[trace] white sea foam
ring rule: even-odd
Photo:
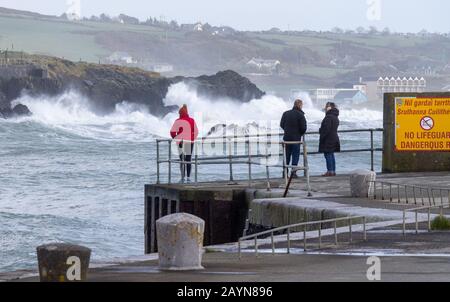
[[[28,106],[33,113],[33,117],[23,118],[15,121],[35,121],[51,127],[55,127],[69,133],[92,139],[113,139],[139,141],[151,141],[155,136],[167,137],[172,123],[178,116],[177,112],[170,113],[161,118],[152,115],[146,107],[125,102],[118,104],[113,113],[104,116],[95,113],[89,109],[89,101],[75,91],[69,91],[56,97],[32,97],[25,95],[14,102]],[[283,112],[292,108],[292,101],[283,99],[273,95],[267,95],[260,99],[256,99],[246,103],[242,103],[228,99],[212,99],[198,94],[195,88],[189,86],[184,83],[179,83],[171,86],[164,100],[165,106],[187,104],[191,115],[196,119],[202,134],[206,136],[215,125],[234,125],[233,129],[238,128],[240,133],[256,131],[257,127],[261,131],[279,131],[279,120]],[[382,112],[366,109],[341,110],[341,121],[356,128],[381,127]],[[305,103],[304,109],[311,130],[317,130],[324,115],[322,111],[314,107],[308,93],[303,93],[301,96]]]

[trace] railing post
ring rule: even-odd
[[[335,244],[337,247],[338,243],[337,230],[337,221],[334,221],[334,230]]]
[[[255,240],[254,244],[255,242],[255,254],[257,258],[258,256],[258,248],[257,241],[257,237],[255,237],[254,242]]]
[[[241,240],[238,240],[238,251],[239,259],[240,261],[242,257],[241,256]]]
[[[290,254],[290,247],[291,249],[290,244],[290,228],[288,228],[287,233],[287,254]]]
[[[306,225],[305,225],[303,230],[304,242],[304,249],[305,253],[307,251],[307,247],[306,234]]]
[[[275,255],[275,249],[274,238],[274,234],[272,231],[271,236],[272,251],[272,255]]]
[[[229,144],[228,149],[229,164],[230,182],[234,182],[233,171],[233,167],[232,148],[232,144],[230,140],[228,143]]]
[[[171,167],[172,161],[172,141],[168,140],[169,146],[168,165],[168,183],[170,184],[172,183],[171,179],[171,175],[172,165]]]
[[[419,230],[418,215],[418,211],[415,211],[415,219],[416,235],[417,235]]]
[[[156,142],[156,149],[157,165],[157,184],[160,184],[160,153],[159,146],[160,142],[158,139]]]
[[[306,178],[307,185],[308,197],[310,197],[312,196],[311,189],[310,178],[309,167],[307,147],[305,139],[306,135],[305,137],[304,135],[303,140],[304,166],[305,170],[304,170]]]
[[[353,242],[352,233],[352,220],[350,217],[349,222],[349,240],[351,244]]]
[[[370,130],[371,144],[371,171],[374,171],[374,134],[373,129]]]
[[[406,210],[404,210],[403,213],[403,237],[406,237]]]
[[[319,245],[319,249],[321,249],[322,241],[321,229],[321,225],[320,223],[318,231]]]
[[[268,134],[266,138],[265,151],[266,168],[267,186],[267,190],[268,192],[271,191],[270,177],[269,164],[269,156],[270,158],[269,151],[269,145],[268,147],[269,137],[270,135]]]
[[[249,183],[249,187],[252,187],[252,154],[250,138],[248,138],[248,173]]]
[[[194,179],[196,186],[198,183],[198,164],[199,166],[198,157],[198,147],[196,142],[193,142],[195,147],[194,150],[195,148],[195,169],[194,174],[195,172],[194,178],[196,179]]]
[[[367,236],[366,221],[366,217],[363,217],[363,231],[364,241],[367,241]]]
[[[431,208],[428,208],[428,232],[432,231],[431,230]]]
[[[288,184],[288,176],[287,161],[286,157],[287,151],[286,149],[287,147],[285,143],[286,142],[282,142],[283,156],[283,174],[285,178],[286,187]]]

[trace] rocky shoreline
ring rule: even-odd
[[[29,56],[26,60],[19,63],[0,66],[0,119],[33,114],[23,104],[14,104],[15,100],[26,94],[32,96],[57,96],[69,90],[75,90],[90,101],[90,109],[100,114],[107,114],[113,112],[116,105],[124,101],[136,104],[145,105],[151,113],[157,116],[162,116],[174,110],[173,106],[166,107],[163,102],[170,86],[177,83],[184,82],[196,89],[199,95],[215,98],[226,98],[241,102],[247,102],[253,99],[260,99],[265,93],[248,79],[231,70],[223,71],[211,76],[166,78],[161,76],[157,73],[149,72],[139,69],[110,65],[93,64],[81,62],[77,63],[52,57],[38,56]]]

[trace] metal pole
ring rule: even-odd
[[[414,185],[413,188],[413,195],[415,204],[417,204],[416,192],[415,187]]]
[[[371,171],[374,171],[374,134],[372,129],[370,130],[371,142]]]
[[[199,166],[198,159],[198,147],[197,143],[193,142],[193,143],[195,147],[195,171],[194,171],[195,173],[194,178],[196,179],[194,179],[196,186],[198,183],[198,164]]]
[[[307,249],[306,234],[306,225],[305,225],[303,230],[304,240],[304,250],[306,253]]]
[[[334,221],[334,230],[335,244],[337,247],[338,243],[337,230],[337,221]]]
[[[257,238],[256,236],[254,240],[255,242],[255,256],[258,257],[258,247],[257,242]]]
[[[398,191],[397,190],[398,195],[397,193],[398,197],[398,203],[401,203],[400,192],[400,186],[398,183],[397,187]]]
[[[238,244],[238,250],[239,260],[241,260],[241,242],[239,239]]]
[[[363,229],[364,241],[367,241],[367,237],[366,222],[366,217],[363,217]]]
[[[351,244],[353,242],[352,237],[352,220],[350,217],[349,222],[349,234],[350,238],[349,239]]]
[[[233,167],[232,150],[232,145],[230,140],[228,148],[229,164],[230,181],[231,182],[235,181],[234,180],[233,173]]]
[[[272,250],[272,255],[275,255],[275,249],[274,238],[274,234],[272,231],[271,236]]]
[[[304,165],[305,171],[306,181],[307,183],[308,197],[310,197],[312,196],[311,189],[310,180],[309,165],[308,158],[307,154],[308,154],[307,150],[307,146],[305,140],[305,135],[303,138],[303,147],[304,159],[305,167]]]
[[[405,192],[406,204],[409,204],[408,196],[407,187],[405,184]]]
[[[159,144],[159,140],[157,140],[156,143],[156,148],[157,164],[157,184],[160,184],[160,161]]]
[[[389,193],[390,197],[389,195],[390,199],[390,203],[391,202],[393,201],[392,194],[392,185],[390,182],[389,187]]]
[[[403,213],[403,235],[405,238],[406,234],[406,210],[404,210]]]
[[[267,187],[267,191],[270,192],[271,190],[270,178],[269,163],[269,159],[270,155],[269,154],[268,141],[267,139],[266,141],[265,147],[265,151],[266,159],[265,157],[266,163],[266,169]],[[266,138],[268,139],[268,137]]]
[[[374,198],[376,201],[377,197],[377,181],[374,181]]]
[[[283,151],[283,168],[286,186],[288,185],[288,170],[286,166],[287,164],[286,153],[287,155],[286,145],[283,141],[282,145]]]
[[[248,140],[248,157],[249,155],[248,169],[249,175],[248,173],[249,181],[249,187],[252,187],[252,164],[251,143],[249,138]]]
[[[171,174],[172,166],[171,168],[172,158],[172,141],[168,141],[169,145],[169,149],[168,164],[168,183],[171,184]]]
[[[418,211],[415,211],[415,222],[416,230],[416,234],[418,234],[418,227],[419,229],[418,222]]]
[[[321,248],[322,242],[321,229],[321,225],[319,225],[318,233],[319,241],[319,249]]]
[[[288,228],[287,233],[287,254],[290,254],[290,228]]]

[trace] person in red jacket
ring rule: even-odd
[[[188,111],[187,105],[183,105],[179,111],[179,119],[176,120],[173,125],[170,132],[171,137],[175,140],[178,146],[179,153],[181,161],[190,163],[188,164],[180,164],[181,175],[183,182],[187,175],[187,181],[190,181],[192,163],[191,165],[192,160],[192,156],[195,142],[198,136],[198,129],[195,120],[189,116]]]

